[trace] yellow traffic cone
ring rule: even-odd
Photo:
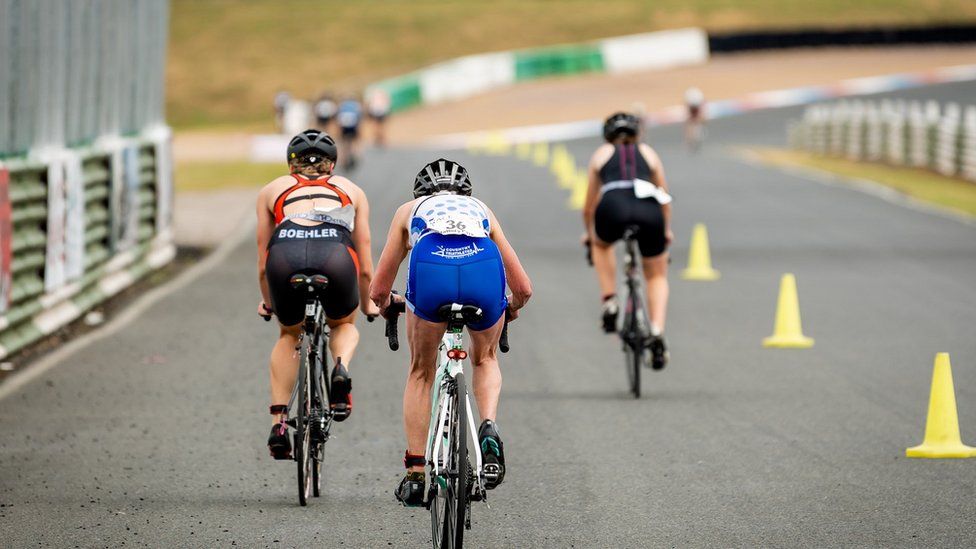
[[[705,281],[711,281],[716,280],[720,277],[720,273],[712,267],[706,226],[700,223],[695,225],[693,229],[689,255],[688,267],[682,273],[682,278],[686,280]]]
[[[808,348],[814,346],[814,340],[803,335],[801,325],[795,276],[788,273],[783,275],[781,282],[773,335],[763,340],[763,347],[786,348]]]
[[[906,449],[906,457],[931,458],[959,458],[976,457],[976,448],[964,445],[961,440],[950,363],[949,353],[938,353],[935,358],[929,405],[924,440],[921,445]]]
[[[538,167],[545,167],[549,161],[549,147],[547,142],[540,142],[535,145],[532,156],[533,163]]]

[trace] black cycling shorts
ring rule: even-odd
[[[359,130],[358,126],[353,126],[351,127],[341,127],[341,135],[346,138],[355,139],[359,136]]]
[[[300,323],[304,317],[305,295],[291,287],[290,278],[296,274],[323,274],[329,279],[323,302],[324,312],[329,319],[344,318],[354,311],[359,304],[358,269],[358,258],[352,246],[348,231],[343,228],[326,223],[313,226],[303,226],[288,220],[275,227],[268,249],[265,274],[270,291],[273,311],[283,325],[290,326]]]
[[[664,219],[661,205],[653,198],[640,199],[635,196],[632,188],[610,190],[603,194],[597,206],[595,214],[595,231],[598,238],[607,243],[613,243],[621,239],[628,226],[638,226],[637,240],[640,252],[643,257],[653,257],[665,252],[666,246]]]

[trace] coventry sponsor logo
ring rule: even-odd
[[[279,231],[278,238],[312,239],[319,238],[338,238],[338,233],[337,229],[331,228],[315,228],[313,229],[282,229]]]
[[[471,245],[450,248],[439,245],[437,250],[430,252],[433,255],[450,259],[458,259],[471,257],[485,250],[478,247],[476,243],[472,243]]]

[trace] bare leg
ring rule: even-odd
[[[301,329],[301,323],[293,326],[280,326],[280,336],[273,349],[270,360],[270,380],[272,405],[287,405],[297,378],[299,357],[295,349]],[[276,423],[282,420],[278,415],[272,420]]]
[[[357,328],[354,323],[356,315],[356,311],[354,311],[347,316],[338,320],[327,319],[327,323],[330,329],[329,344],[330,351],[334,360],[341,358],[344,366],[348,369],[359,341],[359,333]]]
[[[426,440],[431,410],[430,394],[436,368],[437,352],[440,341],[446,329],[446,323],[432,323],[418,317],[407,309],[407,334],[411,355],[409,371],[403,397],[404,426],[409,454],[421,455],[425,453]],[[414,466],[409,471],[421,472],[424,470],[424,466]]]
[[[591,245],[591,252],[594,265],[597,275],[602,297],[614,294],[616,290],[616,265],[614,249],[612,244],[607,244],[595,238]]]
[[[660,332],[664,332],[669,294],[669,284],[667,279],[668,251],[653,257],[643,259],[643,268],[647,289],[648,309],[651,322]]]
[[[495,325],[482,331],[469,331],[471,342],[471,360],[474,367],[472,385],[475,398],[482,419],[495,421],[502,379],[497,358],[497,347],[505,319],[504,314]]]

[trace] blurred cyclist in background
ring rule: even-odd
[[[616,262],[613,244],[621,238],[628,226],[638,226],[637,240],[646,284],[651,337],[646,343],[651,352],[652,367],[662,369],[668,360],[667,344],[663,336],[669,292],[667,276],[668,256],[667,249],[674,237],[670,228],[671,214],[670,198],[662,164],[656,152],[648,144],[640,143],[641,123],[633,114],[618,112],[606,119],[603,132],[606,142],[595,151],[589,163],[588,174],[589,183],[583,211],[585,241],[590,247],[602,297],[602,324],[605,332],[610,333],[616,330],[619,305],[616,295]]]
[[[285,90],[279,90],[275,95],[273,101],[275,116],[275,122],[276,128],[279,132],[283,131],[283,120],[286,109],[291,99],[291,96],[289,92]]]
[[[478,433],[485,463],[493,466],[499,477],[485,488],[492,489],[502,482],[505,472],[503,445],[495,421],[502,380],[496,353],[507,309],[512,320],[531,297],[531,283],[493,212],[481,201],[471,196],[472,184],[465,169],[455,162],[441,158],[424,166],[414,181],[414,199],[402,205],[395,213],[370,292],[371,299],[385,312],[391,301],[391,292],[400,264],[409,254],[406,298],[407,331],[411,355],[409,372],[403,398],[403,411],[407,445],[404,461],[407,472],[395,492],[397,499],[407,506],[421,505],[424,498],[425,445],[431,410],[431,391],[436,369],[438,347],[447,327],[438,316],[439,307],[454,302],[479,306],[483,312],[482,322],[467,327],[471,338],[471,358],[474,369],[472,387],[482,421]],[[506,281],[512,292],[511,301],[505,295]]]
[[[327,132],[330,130],[329,126],[333,121],[336,115],[338,107],[332,95],[326,92],[322,94],[313,106],[313,111],[316,121],[316,126],[320,131]]]
[[[382,147],[386,145],[385,128],[385,120],[389,114],[391,105],[390,98],[386,91],[380,89],[376,89],[372,91],[367,99],[367,111],[370,117],[374,122],[374,142],[377,147]]]
[[[332,175],[337,156],[336,142],[325,133],[311,128],[294,137],[288,145],[287,154],[290,175],[276,178],[259,192],[257,203],[257,262],[262,300],[257,309],[261,317],[277,316],[281,331],[270,358],[271,412],[274,424],[268,439],[269,450],[275,459],[291,459],[291,446],[284,421],[288,416],[287,405],[297,378],[299,358],[296,349],[305,313],[306,296],[290,286],[290,278],[295,274],[324,274],[329,280],[323,305],[330,332],[329,346],[335,365],[331,375],[330,403],[336,421],[344,421],[352,411],[351,381],[348,369],[360,338],[354,322],[358,305],[366,315],[376,315],[379,311],[367,297],[373,269],[370,244],[369,205],[364,192],[349,179]]]
[[[696,87],[692,87],[685,91],[685,101],[687,108],[687,117],[685,127],[685,138],[686,146],[693,152],[697,152],[701,145],[704,135],[704,117],[705,99],[701,90]]]
[[[362,108],[360,102],[352,96],[347,96],[339,105],[336,117],[341,132],[342,150],[340,165],[344,170],[351,170],[355,169],[359,154],[359,134],[362,117]]]

